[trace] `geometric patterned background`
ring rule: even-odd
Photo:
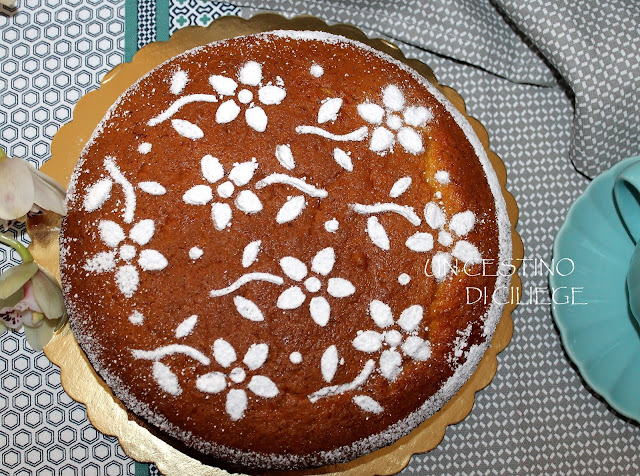
[[[0,7],[0,144],[9,155],[27,158],[38,167],[49,157],[51,140],[58,129],[71,119],[73,106],[82,95],[97,88],[102,76],[123,60],[124,24],[123,1],[26,0],[19,3],[17,11]],[[44,354],[30,349],[22,333],[11,332],[0,335],[0,475],[77,476],[127,475],[134,474],[134,462],[123,453],[116,439],[97,432],[88,421],[84,406],[72,400],[62,389],[58,368],[49,362]],[[17,253],[0,246],[0,271],[20,262]],[[27,239],[24,225],[9,231],[26,243]]]
[[[442,443],[430,453],[414,456],[403,474],[524,474],[639,474],[640,427],[620,417],[587,388],[563,351],[547,305],[521,306],[513,313],[514,339],[498,358],[498,371],[490,386],[478,393],[472,413],[459,424],[449,427]],[[61,125],[69,121],[74,103],[87,92],[97,88],[103,75],[124,58],[125,0],[20,0],[17,13],[0,9],[0,144],[11,155],[26,157],[39,166],[48,157],[51,138]],[[588,182],[572,169],[569,154],[573,109],[566,92],[556,87],[542,87],[505,80],[486,71],[394,40],[409,57],[415,57],[432,66],[440,82],[456,88],[466,100],[468,110],[487,127],[493,148],[508,166],[508,188],[515,194],[520,210],[519,231],[524,241],[526,257],[550,260],[552,242],[570,204],[578,197]],[[0,334],[0,475],[39,475],[133,475],[137,467],[122,451],[115,438],[100,434],[88,423],[84,407],[70,399],[61,387],[58,369],[41,353],[30,351],[21,332]],[[221,14],[251,15],[253,10],[199,0],[171,0],[169,7],[169,31],[191,24],[205,25]],[[0,271],[19,262],[19,257],[0,244]],[[546,275],[525,273],[522,287],[546,287]],[[23,226],[10,231],[24,241],[28,240]],[[331,20],[330,10],[309,12]],[[364,31],[375,37],[385,32]]]

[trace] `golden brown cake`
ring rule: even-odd
[[[441,408],[472,374],[490,341],[501,314],[508,288],[511,253],[510,226],[500,185],[472,127],[435,87],[400,62],[357,42],[326,33],[279,31],[216,42],[184,53],[157,67],[125,92],[112,107],[85,148],[73,176],[61,241],[61,274],[72,328],[93,367],[126,407],[168,437],[227,467],[255,470],[297,468],[347,461],[392,443]]]

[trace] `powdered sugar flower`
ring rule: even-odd
[[[450,251],[436,252],[431,261],[431,272],[437,281],[444,281],[451,269],[452,256],[458,259],[466,265],[478,264],[482,262],[482,257],[477,247],[468,241],[460,238],[464,237],[474,228],[476,221],[475,215],[469,210],[454,214],[448,222],[444,212],[436,202],[429,202],[425,207],[424,214],[427,225],[438,232],[438,242]]]
[[[371,317],[377,326],[384,331],[379,332],[374,330],[360,331],[352,343],[357,350],[368,353],[377,352],[386,347],[379,357],[379,369],[381,374],[390,381],[395,380],[401,371],[402,359],[402,354],[416,361],[427,361],[431,354],[430,343],[417,335],[418,328],[423,317],[423,308],[419,305],[414,305],[403,310],[398,319],[394,321],[391,309],[386,303],[374,299],[370,304],[369,312]],[[395,325],[400,329],[391,328]]]
[[[358,112],[363,119],[372,125],[376,126],[371,134],[370,145],[370,150],[382,154],[392,149],[397,140],[406,152],[413,154],[418,154],[424,151],[423,137],[417,129],[423,128],[433,117],[432,111],[423,106],[407,106],[403,92],[395,85],[389,85],[384,88],[382,95],[383,106],[370,102],[357,105]]]
[[[228,123],[236,119],[241,111],[241,107],[238,103],[248,106],[244,114],[247,125],[259,132],[265,132],[268,121],[267,116],[263,108],[255,103],[259,102],[263,105],[273,105],[280,104],[286,95],[282,80],[279,76],[276,85],[269,83],[263,86],[262,65],[254,61],[249,61],[240,68],[237,78],[242,87],[234,79],[219,75],[212,75],[209,79],[210,84],[222,98],[232,96],[219,106],[215,118],[218,123]],[[246,86],[259,87],[256,99],[254,91]]]
[[[142,270],[149,271],[156,271],[164,269],[168,264],[166,259],[158,250],[144,249],[138,253],[137,246],[144,246],[149,243],[155,232],[155,224],[153,220],[146,219],[140,221],[131,228],[128,237],[132,243],[120,244],[126,240],[125,232],[119,224],[109,220],[101,220],[98,226],[101,241],[112,250],[98,253],[85,262],[84,269],[89,272],[101,273],[115,271],[115,278],[117,286],[124,296],[128,298],[132,297],[139,285],[139,273],[137,267],[131,262],[137,257],[137,263]],[[121,262],[122,264],[116,269],[116,265]]]
[[[222,372],[216,371],[205,374],[199,377],[196,382],[196,387],[200,392],[215,394],[228,390],[225,407],[227,413],[234,422],[243,418],[248,402],[247,390],[237,387],[244,387],[257,396],[265,399],[277,397],[279,390],[273,381],[264,375],[253,375],[247,383],[247,372],[254,372],[262,367],[267,359],[270,347],[266,344],[252,344],[245,354],[241,364],[237,363],[237,355],[233,346],[222,338],[215,341],[213,345],[213,355],[217,363],[226,370]]]
[[[262,211],[263,206],[259,198],[251,190],[242,190],[236,194],[237,188],[244,187],[251,181],[258,166],[255,157],[250,161],[235,164],[229,173],[225,174],[224,168],[217,158],[207,155],[201,159],[201,168],[203,177],[211,184],[219,183],[215,193],[220,199],[226,200],[235,196],[235,200],[231,203],[239,210],[247,214],[254,214]],[[188,204],[199,205],[205,205],[214,200],[214,193],[210,185],[196,185],[183,194],[183,201]],[[228,203],[216,200],[212,203],[211,212],[215,230],[223,230],[230,225],[232,217],[232,208]],[[226,176],[227,180],[222,181]]]
[[[306,291],[310,294],[318,293],[324,287],[321,279],[329,275],[333,269],[335,262],[335,252],[333,248],[329,247],[318,252],[311,261],[311,271],[317,275],[308,277],[308,270],[306,265],[298,259],[290,256],[285,257],[280,260],[280,265],[284,273],[292,280],[298,282],[303,282]],[[300,286],[295,285],[290,287],[280,294],[277,303],[278,308],[286,310],[299,308],[306,299],[306,295]],[[325,326],[330,318],[331,309],[329,301],[324,296],[315,296],[310,300],[309,309],[312,318],[319,326]],[[355,288],[351,282],[343,278],[328,278],[326,288],[328,294],[335,298],[342,298],[350,296],[355,293]]]

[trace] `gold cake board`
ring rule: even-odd
[[[152,69],[166,60],[196,46],[227,38],[278,29],[297,30],[319,30],[341,35],[365,43],[407,64],[433,83],[468,119],[486,150],[501,184],[512,227],[513,249],[513,264],[517,269],[523,256],[522,242],[515,230],[518,212],[514,198],[506,189],[506,169],[499,157],[490,151],[487,133],[477,120],[467,115],[463,100],[453,89],[438,85],[432,70],[426,65],[414,59],[405,58],[399,48],[385,40],[367,38],[358,28],[343,24],[330,26],[318,18],[305,16],[290,19],[274,14],[259,14],[248,20],[235,17],[222,17],[207,27],[187,27],[176,32],[168,42],[151,43],[140,50],[129,63],[119,65],[104,77],[100,89],[84,96],[75,107],[72,121],[59,130],[52,142],[52,157],[41,169],[66,187],[83,148],[108,109],[127,88]],[[103,433],[117,437],[122,448],[130,457],[140,462],[153,462],[164,476],[192,476],[227,475],[226,471],[206,465],[172,447],[126,409],[94,371],[67,324],[44,349],[46,356],[61,369],[61,381],[65,390],[73,399],[86,405],[88,417],[94,427]],[[405,467],[413,454],[426,452],[436,447],[443,438],[447,426],[461,421],[470,413],[476,392],[489,384],[497,369],[496,355],[506,347],[512,337],[513,327],[511,314],[517,303],[511,302],[506,305],[490,346],[473,375],[443,408],[408,435],[391,445],[349,463],[296,472],[301,474],[387,475],[396,473]],[[33,241],[29,249],[38,262],[59,277],[59,247],[58,242],[60,221],[45,215],[28,219],[28,232]],[[511,288],[521,288],[520,278],[514,273]],[[520,294],[512,290],[511,296]]]

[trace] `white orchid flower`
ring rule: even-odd
[[[24,160],[8,157],[4,151],[0,148],[0,224],[5,226],[11,221],[15,220],[24,221],[27,214],[32,213],[38,214],[43,210],[51,211],[59,215],[66,215],[67,211],[65,200],[65,190],[56,182],[30,165]]]
[[[26,248],[20,243],[4,234],[0,234],[0,242],[11,246],[17,250],[23,260],[22,264],[11,268],[3,273],[0,277],[0,332],[9,329],[19,329],[24,326],[25,335],[32,348],[37,351],[42,350],[52,337],[54,332],[65,324],[67,318],[61,289],[55,280],[44,269],[40,268]]]

